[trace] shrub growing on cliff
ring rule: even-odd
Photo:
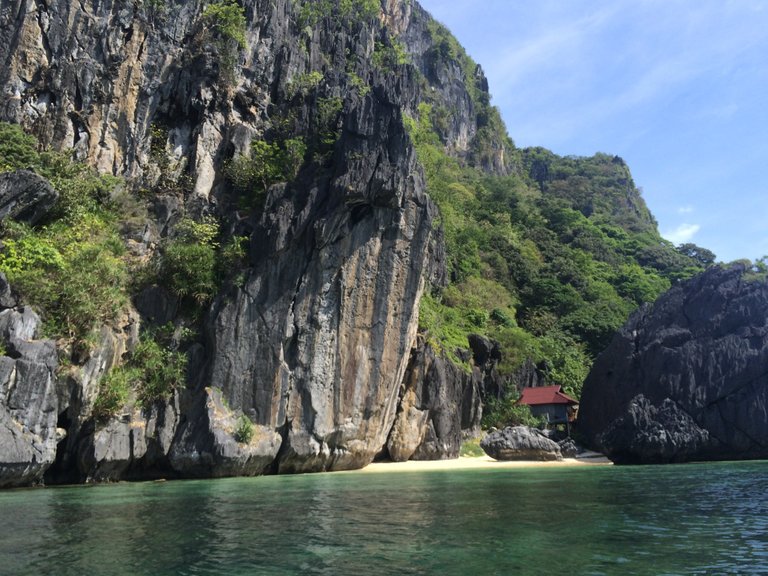
[[[361,22],[370,21],[378,15],[381,8],[379,0],[295,0],[299,6],[297,22],[299,28],[315,27],[322,18],[330,18],[339,25],[347,25],[352,22]]]
[[[204,10],[202,16],[205,25],[218,37],[222,40],[228,42],[234,42],[240,49],[245,48],[246,42],[245,36],[246,26],[246,22],[244,9],[234,0],[222,0],[222,1],[210,4]]]
[[[184,387],[187,359],[183,353],[171,350],[163,346],[151,337],[143,337],[131,355],[130,366],[139,371],[140,377],[136,383],[137,396],[142,406],[147,407],[159,400],[167,400],[175,390]]]
[[[22,168],[26,168],[38,165],[40,161],[40,156],[37,150],[37,142],[35,138],[24,133],[19,126],[10,124],[4,122],[0,122],[0,172],[4,172]]]
[[[4,222],[2,247],[0,251],[0,268],[23,301],[35,307],[44,320],[44,331],[50,336],[83,340],[95,325],[114,321],[126,303],[129,260],[118,231],[119,215],[112,201],[112,193],[118,179],[98,175],[86,166],[71,161],[61,154],[36,151],[36,141],[23,133],[19,127],[0,123],[0,166],[6,169],[31,167],[49,179],[61,197],[45,224],[33,227],[11,222]]]
[[[106,420],[113,416],[129,401],[131,392],[135,392],[137,400],[142,407],[147,408],[157,401],[169,399],[172,393],[185,385],[187,356],[181,352],[172,350],[159,342],[151,334],[144,334],[123,365],[114,367],[101,379],[98,395],[93,408],[93,417],[100,421]]]
[[[120,366],[112,368],[100,381],[98,394],[93,409],[92,415],[98,421],[105,421],[116,414],[128,402],[131,390],[135,387],[141,376],[139,369]]]
[[[241,413],[236,422],[236,427],[233,436],[238,443],[248,444],[252,440],[255,431],[254,426],[250,419],[245,415]]]
[[[222,1],[210,4],[204,9],[202,16],[203,27],[206,33],[211,33],[214,38],[215,45],[218,51],[223,81],[227,84],[234,84],[238,54],[238,50],[246,48],[246,24],[245,11],[236,0],[222,0]]]
[[[72,251],[65,250],[66,266],[61,272],[49,280],[58,285],[59,295],[48,309],[52,316],[51,324],[56,334],[64,334],[82,339],[95,325],[115,321],[128,301],[127,289],[128,275],[128,268],[125,261],[123,244],[117,236],[93,239],[76,244]]]
[[[210,299],[215,293],[217,288],[216,275],[216,258],[215,247],[209,244],[199,244],[182,240],[173,240],[166,245],[162,257],[161,272],[173,292],[181,298],[190,298],[197,302],[204,302]]]
[[[323,74],[318,71],[313,71],[309,73],[299,75],[289,82],[286,88],[287,96],[289,100],[297,96],[305,97],[318,87],[324,78]]]
[[[157,263],[158,274],[172,292],[183,299],[188,298],[199,303],[209,300],[215,293],[218,287],[216,269],[216,252],[218,245],[219,226],[214,218],[204,218],[200,223],[186,217],[177,224],[175,232],[176,236],[167,242]]]
[[[251,145],[250,156],[238,156],[231,161],[226,168],[226,175],[236,192],[248,199],[248,204],[255,209],[261,209],[265,200],[267,192],[270,186],[278,182],[291,180],[295,177],[303,162],[307,147],[302,137],[296,137],[277,142],[267,142],[263,140],[255,140]]]
[[[406,64],[410,61],[404,45],[398,39],[389,39],[385,42],[376,42],[372,59],[373,65],[384,71],[390,72],[394,70],[399,66]]]

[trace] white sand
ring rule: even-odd
[[[356,472],[361,473],[394,472],[473,469],[484,468],[516,468],[578,466],[611,465],[611,461],[603,457],[579,458],[566,458],[560,461],[498,461],[486,456],[481,457],[461,457],[449,460],[394,462],[375,462]]]

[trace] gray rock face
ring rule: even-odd
[[[653,306],[641,309],[632,316],[597,360],[584,385],[579,416],[579,426],[594,447],[618,463],[648,463],[714,459],[768,458],[768,380],[765,375],[768,364],[768,283],[744,277],[744,266],[737,265],[729,269],[715,267],[663,294]]]
[[[59,196],[47,180],[28,170],[18,170],[0,174],[0,220],[11,218],[32,225],[38,223],[47,215],[57,202]]]
[[[17,302],[12,293],[10,286],[4,273],[0,272],[0,309],[12,308],[16,306]]]
[[[461,437],[461,406],[464,388],[472,385],[472,377],[441,355],[437,355],[430,345],[422,342],[411,354],[411,359],[405,379],[397,417],[387,444],[390,458],[395,461],[404,461],[409,459],[426,460],[456,458],[459,453]]]
[[[416,347],[412,350],[409,365],[401,388],[397,416],[387,443],[388,454],[393,461],[446,459],[458,457],[463,433],[478,434],[484,399],[496,394],[502,384],[496,368],[501,358],[498,344],[481,336],[471,335],[468,341],[473,352],[467,353],[471,368],[470,373],[453,363],[443,354],[437,354],[431,346],[420,338]]]
[[[198,408],[202,413],[179,429],[180,440],[173,445],[170,454],[170,462],[175,472],[183,476],[201,477],[248,476],[260,474],[273,464],[283,438],[272,429],[259,425],[254,425],[254,435],[248,443],[239,443],[235,437],[237,416],[226,406],[221,390],[208,388],[205,391],[204,402]]]
[[[212,344],[211,384],[222,389],[231,407],[255,414],[256,423],[274,429],[286,427],[287,433],[279,458],[279,471],[291,472],[356,468],[369,463],[384,444],[394,419],[398,390],[416,334],[419,302],[428,273],[434,208],[423,192],[423,182],[395,104],[397,95],[384,90],[377,93],[375,106],[371,97],[348,113],[337,151],[336,175],[329,182],[271,190],[265,213],[252,238],[253,252],[257,254],[245,286],[224,297],[215,308],[210,329]]]
[[[139,478],[150,478],[175,475],[167,462],[167,456],[170,451],[175,432],[179,422],[179,402],[177,394],[170,402],[157,404],[148,409],[128,408],[105,424],[96,423],[95,428],[82,436],[78,446],[77,463],[80,480],[87,482],[100,482]]]
[[[480,443],[482,449],[491,457],[498,460],[529,460],[542,461],[561,460],[562,456],[559,445],[536,429],[525,426],[514,426],[491,432]]]
[[[55,374],[58,362],[54,341],[36,340],[39,317],[28,308],[21,311],[7,309],[0,312],[0,338],[4,341],[8,355],[0,357],[0,487],[21,486],[40,482],[44,473],[55,459],[57,441],[61,438],[57,434],[57,400]]]
[[[453,112],[442,136],[455,155],[470,156],[479,121],[465,81],[487,90],[480,69],[468,80],[460,65],[433,51],[429,16],[413,2],[382,1],[382,18],[343,24],[339,18],[321,18],[315,27],[300,27],[296,1],[258,0],[246,3],[246,47],[235,54],[233,70],[224,70],[221,49],[201,19],[206,2],[129,3],[10,0],[0,14],[0,119],[21,124],[54,149],[69,149],[101,171],[125,176],[132,186],[167,190],[155,203],[150,222],[132,238],[135,254],[148,257],[157,238],[170,232],[182,213],[219,216],[230,233],[250,236],[249,260],[236,286],[228,286],[201,315],[201,339],[189,354],[192,378],[187,389],[167,403],[144,411],[128,406],[111,422],[95,424],[90,417],[99,381],[130,347],[140,324],[173,322],[184,313],[178,301],[154,287],[133,299],[141,319],[127,327],[103,329],[94,350],[58,382],[58,413],[70,432],[57,458],[51,481],[108,480],[166,475],[207,476],[348,469],[363,466],[385,447],[397,416],[402,384],[416,337],[419,304],[426,282],[440,283],[445,274],[441,233],[433,225],[436,214],[403,122],[403,114],[416,115],[426,77],[430,100]],[[459,430],[479,423],[482,371],[467,383],[445,367],[445,391],[428,384],[405,411],[412,415],[401,423],[411,451],[423,458],[457,453]],[[252,140],[275,139],[280,129],[305,140],[309,152],[292,181],[270,186],[263,207],[244,215],[221,169],[233,155],[248,154]],[[415,63],[390,70],[371,66],[373,51],[387,33],[400,35]],[[252,445],[240,446],[231,436],[233,414],[245,414],[257,429]],[[323,76],[309,94],[297,96],[294,88],[313,73]],[[319,126],[321,104],[339,111]],[[503,148],[490,161],[503,171]],[[354,89],[351,70],[367,90]],[[324,150],[312,149],[322,138]]]

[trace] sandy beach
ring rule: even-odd
[[[518,468],[545,467],[613,465],[606,457],[568,458],[558,461],[498,461],[487,456],[480,457],[461,457],[449,460],[394,462],[377,462],[370,464],[364,468],[354,472],[361,473],[402,472],[414,471],[449,470],[492,468]]]

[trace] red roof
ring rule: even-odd
[[[517,404],[532,405],[562,404],[575,405],[579,402],[561,391],[561,386],[557,385],[552,386],[538,387],[528,387],[523,389],[521,396],[518,401]]]

